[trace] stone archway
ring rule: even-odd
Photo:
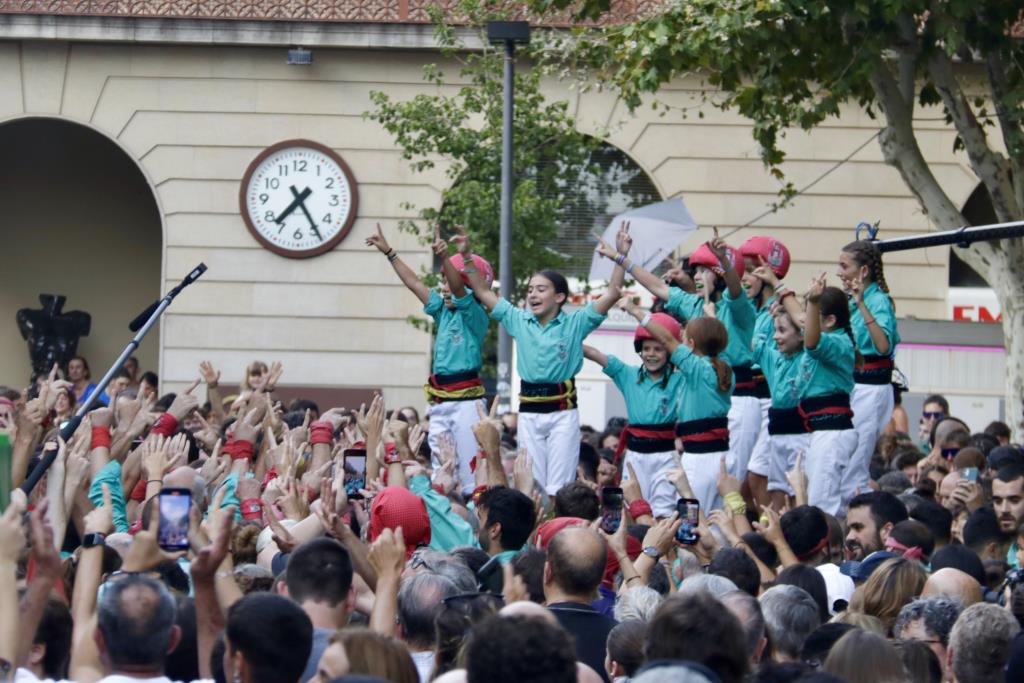
[[[128,322],[160,294],[162,243],[162,220],[151,186],[134,160],[117,144],[92,128],[58,118],[28,117],[0,123],[0,266],[3,272],[0,302],[0,383],[22,388],[28,383],[31,367],[26,345],[15,322],[15,312],[23,307],[39,308],[39,293],[67,295],[66,310],[82,310],[92,315],[92,331],[79,342],[78,352],[89,360],[96,380],[129,340]],[[158,370],[159,330],[152,330],[138,353],[142,370]]]

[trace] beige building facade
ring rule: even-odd
[[[414,269],[428,265],[428,252],[395,227],[414,213],[402,205],[436,206],[447,181],[442,164],[427,173],[413,173],[386,131],[362,115],[371,108],[370,93],[379,89],[400,100],[433,90],[421,80],[421,66],[440,60],[427,25],[414,23],[292,22],[0,13],[0,206],[28,206],[0,219],[6,280],[0,302],[0,384],[24,384],[29,372],[28,354],[12,318],[19,308],[36,306],[38,292],[67,294],[67,308],[91,312],[94,330],[79,346],[100,372],[128,339],[127,321],[202,261],[210,270],[181,296],[140,351],[143,368],[158,370],[166,390],[177,390],[195,378],[200,360],[211,360],[223,373],[223,382],[238,382],[250,359],[279,360],[286,366],[282,385],[323,388],[382,388],[389,404],[423,404],[422,384],[429,370],[430,336],[406,322],[420,308],[379,254],[363,243],[378,221]],[[545,86],[550,97],[569,100],[580,130],[606,137],[647,172],[663,198],[681,196],[701,226],[717,225],[734,245],[759,232],[777,236],[791,248],[795,264],[788,280],[799,285],[820,269],[834,272],[838,253],[860,221],[880,222],[885,237],[919,233],[931,227],[895,171],[882,163],[875,122],[854,108],[809,134],[794,130],[785,137],[787,178],[800,188],[838,166],[785,209],[740,228],[775,202],[779,183],[764,170],[746,120],[702,103],[698,81],[682,80],[660,94],[660,100],[677,108],[662,116],[647,107],[631,114],[608,93],[581,93],[553,80]],[[357,183],[359,206],[353,229],[333,251],[307,260],[286,259],[263,248],[248,232],[239,213],[239,184],[248,165],[264,148],[295,137],[329,146],[347,162]],[[901,316],[947,319],[948,248],[888,254],[886,272]],[[954,136],[936,111],[922,110],[918,126],[924,151],[949,194],[962,205],[977,185],[964,156],[953,152]],[[82,150],[75,163],[46,167],[48,145]],[[311,66],[288,66],[285,51],[298,43],[314,52]]]

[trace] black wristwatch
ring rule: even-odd
[[[88,548],[105,545],[105,541],[106,535],[101,533],[87,533],[82,540],[82,548]]]

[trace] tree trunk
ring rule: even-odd
[[[1014,434],[1015,441],[1019,441],[1024,433],[1024,278],[1020,278],[1021,264],[1014,256],[1014,250],[996,249],[985,278],[996,294],[1002,310],[1002,324],[1006,356],[1006,415],[1005,419]]]

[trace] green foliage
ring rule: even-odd
[[[402,221],[400,228],[419,236],[425,244],[433,239],[433,225],[440,224],[446,231],[457,223],[466,226],[475,250],[498,267],[501,183],[502,120],[504,48],[487,43],[483,22],[499,17],[473,0],[467,0],[458,9],[480,33],[483,50],[469,51],[459,39],[455,30],[435,13],[435,34],[443,56],[460,65],[458,77],[450,83],[439,65],[429,64],[423,70],[424,80],[437,88],[435,93],[418,95],[409,101],[396,101],[385,92],[375,91],[371,96],[375,109],[365,114],[392,134],[415,171],[432,169],[443,158],[450,187],[444,190],[440,207],[405,207],[417,209],[418,219]],[[522,50],[515,76],[514,169],[515,174],[513,244],[516,290],[510,298],[519,298],[530,275],[540,269],[564,267],[566,259],[548,248],[557,235],[561,209],[578,176],[587,168],[595,141],[576,130],[566,101],[548,102],[540,91],[541,70],[531,67],[530,49]]]

